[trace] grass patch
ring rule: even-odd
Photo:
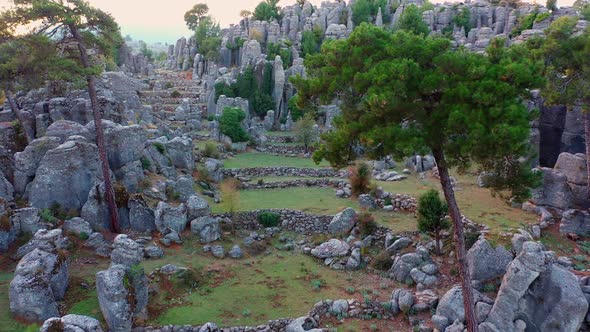
[[[277,156],[261,153],[241,153],[232,158],[225,160],[224,164],[225,168],[242,168],[265,167],[277,167],[282,166],[289,167],[312,168],[318,168],[329,167],[328,162],[323,162],[319,165],[315,164],[312,159],[308,158],[294,157]]]

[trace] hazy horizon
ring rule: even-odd
[[[91,4],[113,15],[121,27],[122,36],[130,35],[135,40],[143,40],[150,43],[158,42],[167,43],[172,43],[182,36],[187,37],[191,35],[184,22],[184,13],[197,3],[206,3],[210,9],[209,14],[224,27],[228,27],[232,24],[238,23],[240,19],[239,14],[241,10],[248,10],[252,11],[261,0],[170,0],[166,1],[126,0],[89,0]],[[13,1],[5,0],[0,0],[0,9],[10,6]],[[284,6],[294,4],[297,0],[282,0],[279,5]],[[558,4],[562,6],[572,4],[574,0],[559,0]],[[324,0],[311,0],[313,4],[318,5]]]

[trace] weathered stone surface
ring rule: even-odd
[[[1,169],[0,172],[0,199],[2,199],[9,202],[14,200],[14,187],[6,178]]]
[[[186,138],[176,137],[166,143],[166,148],[173,165],[178,168],[185,169],[191,172],[194,168],[193,146],[191,138]]]
[[[191,229],[192,233],[198,235],[201,243],[209,243],[221,239],[221,228],[218,219],[207,216],[204,216],[191,221]]]
[[[395,254],[403,249],[407,248],[412,242],[411,238],[406,237],[402,237],[392,243],[390,246],[386,247],[387,252],[391,254]]]
[[[357,214],[356,214],[355,210],[351,208],[347,208],[341,212],[334,216],[334,217],[328,226],[328,230],[330,234],[335,235],[345,235],[350,232],[356,223]]]
[[[96,145],[78,140],[79,141],[69,141],[46,153],[42,159],[38,168],[34,179],[28,191],[31,205],[38,208],[47,208],[56,203],[66,210],[72,209],[80,210],[87,200],[91,188],[96,184],[102,182],[102,174]]]
[[[322,244],[311,250],[311,254],[316,257],[322,259],[334,257],[342,257],[347,255],[351,247],[345,242],[337,239],[332,239]]]
[[[401,312],[408,313],[414,303],[414,298],[413,294],[409,291],[405,289],[395,289],[392,293],[391,297],[391,301],[392,307],[391,309],[394,314]]]
[[[92,228],[97,231],[112,230],[112,225],[110,211],[107,202],[105,184],[103,182],[98,185],[93,186],[90,191],[87,199],[81,210],[80,216],[91,224]],[[115,190],[115,198],[118,208],[119,225],[121,229],[129,229],[129,212],[127,208],[128,194],[124,191]]]
[[[14,279],[11,281],[9,294],[10,302],[10,310],[15,316],[26,321],[37,322],[41,322],[52,317],[59,316],[57,301],[63,300],[68,283],[68,264],[64,257],[38,249],[36,249],[24,256],[16,267]]]
[[[554,169],[566,176],[568,182],[579,185],[586,185],[588,180],[586,170],[586,160],[584,154],[573,154],[565,152],[560,154],[554,167]]]
[[[234,245],[230,251],[229,252],[229,256],[234,259],[239,259],[243,257],[244,255],[242,249],[238,246],[240,245]]]
[[[24,151],[15,153],[14,158],[15,169],[14,174],[14,188],[17,194],[21,195],[25,193],[26,187],[34,178],[37,169],[47,151],[57,148],[61,143],[61,139],[57,137],[44,136],[33,141],[26,147]]]
[[[441,298],[436,311],[436,315],[443,316],[447,318],[450,323],[456,320],[464,321],[465,317],[465,312],[463,302],[463,295],[462,290],[460,286],[456,286],[451,289]],[[476,290],[474,288],[473,293],[474,299],[474,303],[482,302],[490,304],[494,301],[490,299]]]
[[[480,239],[471,247],[467,254],[467,260],[469,267],[470,276],[472,280],[476,280],[484,282],[503,276],[513,257],[504,247],[500,246],[493,248],[486,239]]]
[[[115,239],[113,243],[113,250],[111,254],[111,264],[114,265],[120,264],[129,267],[139,264],[142,260],[144,255],[142,246],[130,238],[125,234],[119,234]]]
[[[541,168],[540,170],[543,175],[543,184],[540,188],[533,190],[531,201],[536,205],[555,207],[561,209],[567,209],[571,207],[574,199],[570,188],[567,182],[567,177],[559,171],[547,168]]]
[[[82,125],[78,123],[73,121],[64,120],[60,120],[53,123],[48,127],[46,132],[46,136],[55,137],[59,138],[63,143],[69,136],[82,136],[88,139],[91,137],[90,132]]]
[[[73,234],[77,236],[81,236],[82,234],[86,234],[86,236],[90,236],[93,232],[90,224],[82,218],[77,217],[65,221],[62,227],[63,231],[67,234]]]
[[[187,224],[187,214],[186,207],[183,203],[175,207],[165,202],[160,202],[157,207],[155,213],[155,224],[158,230],[163,233],[165,229],[169,228],[173,230],[178,233],[182,233],[185,229]]]
[[[132,323],[134,318],[146,318],[146,310],[148,298],[147,287],[148,281],[143,271],[131,271],[126,267],[122,265],[113,265],[107,270],[101,271],[96,274],[96,286],[100,308],[110,331],[131,331]],[[130,304],[130,299],[134,302]]]
[[[144,232],[150,232],[156,230],[155,219],[155,214],[153,210],[148,206],[144,199],[142,195],[132,195],[129,200],[128,204],[129,210],[129,219],[130,229],[135,231]]]
[[[71,314],[61,317],[54,317],[49,319],[44,322],[39,331],[42,332],[67,331],[70,332],[103,332],[100,322],[96,319],[91,317],[79,315]]]
[[[361,257],[361,249],[359,248],[355,248],[354,250],[353,248],[351,255],[347,261],[345,267],[348,270],[355,270],[360,268],[362,262]]]
[[[195,194],[189,197],[186,204],[187,208],[187,214],[189,220],[193,220],[210,214],[210,210],[208,202],[203,198]]]
[[[102,234],[98,232],[93,232],[90,236],[86,242],[85,241],[84,247],[87,247],[93,249],[97,255],[106,258],[110,257],[112,250],[111,244],[107,242]]]
[[[582,236],[590,236],[590,213],[586,211],[578,210],[566,210],[562,215],[562,219],[559,228],[559,232],[562,234],[566,234],[570,233],[575,234]]]
[[[63,236],[61,229],[55,229],[51,230],[41,229],[36,232],[32,239],[22,246],[17,249],[16,258],[19,259],[23,257],[36,249],[40,249],[44,251],[52,253],[56,253],[60,250],[68,249],[71,245],[71,243],[68,238]]]
[[[431,259],[427,249],[423,247],[418,247],[415,253],[408,253],[401,256],[396,256],[393,264],[390,270],[388,271],[389,277],[399,282],[412,283],[411,273],[412,269],[431,263]]]
[[[221,182],[223,179],[223,163],[220,161],[216,159],[208,158],[205,162],[205,167],[207,171],[210,180],[216,182]]]
[[[35,208],[24,208],[20,209],[14,210],[10,218],[11,219],[11,223],[16,229],[18,233],[31,234],[35,234],[38,230],[43,229],[47,229],[51,228],[49,224],[42,221],[39,215],[39,209]]]

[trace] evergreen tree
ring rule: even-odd
[[[546,32],[547,37],[542,47],[547,66],[546,72],[548,84],[543,93],[548,103],[567,105],[570,109],[574,107],[581,107],[584,115],[585,140],[586,144],[586,156],[590,156],[590,55],[590,29],[576,33],[577,18],[566,16],[555,20]],[[587,165],[588,195],[590,199],[590,158],[586,158]]]
[[[426,36],[430,33],[430,29],[423,20],[421,11],[415,4],[409,4],[404,10],[399,20],[396,24],[396,30],[404,30],[418,35],[422,34]]]
[[[316,143],[318,138],[318,134],[314,127],[316,124],[315,120],[312,114],[307,114],[297,121],[294,126],[294,130],[297,141],[301,143],[305,147],[305,151],[309,153],[309,148],[315,143]]]
[[[306,58],[307,80],[299,77],[292,80],[297,87],[300,104],[317,96],[326,105],[338,96],[342,102],[342,114],[335,122],[336,130],[323,136],[324,144],[314,155],[314,160],[327,159],[333,166],[343,167],[356,158],[354,146],[362,144],[373,158],[391,154],[400,159],[414,154],[431,152],[436,160],[441,184],[455,231],[455,250],[458,259],[468,331],[476,331],[473,297],[467,263],[462,218],[448,171],[455,166],[462,172],[475,164],[484,170],[488,167],[496,167],[490,171],[500,174],[505,165],[497,160],[516,160],[529,152],[528,142],[531,116],[522,100],[529,96],[528,89],[542,85],[541,71],[542,65],[531,60],[524,46],[505,48],[503,40],[493,41],[485,56],[461,49],[453,51],[448,39],[419,36],[401,30],[393,34],[374,26],[363,24],[346,40],[333,41],[324,45],[320,54]],[[505,182],[511,190],[516,182],[530,179],[531,168],[524,163],[512,173],[514,180]]]
[[[119,27],[112,16],[94,7],[84,0],[20,0],[14,2],[14,7],[2,15],[2,23],[0,27],[0,31],[14,31],[19,27],[34,25],[34,34],[43,35],[63,45],[69,44],[73,40],[77,47],[77,54],[71,54],[72,57],[78,60],[78,69],[69,73],[83,72],[86,78],[95,124],[97,144],[101,163],[106,192],[105,194],[111,218],[112,231],[120,232],[119,220],[104,142],[104,131],[102,123],[96,88],[96,76],[103,70],[93,63],[88,51],[89,48],[97,50],[107,58],[111,59],[122,42]]]
[[[187,25],[190,30],[195,30],[199,25],[203,18],[205,18],[209,10],[208,5],[204,3],[199,3],[194,5],[191,9],[184,14],[184,19]]]
[[[255,20],[264,21],[270,21],[273,19],[280,19],[280,9],[278,6],[279,0],[264,0],[257,5],[254,11],[253,15]]]
[[[440,232],[450,228],[450,223],[445,219],[448,209],[447,205],[441,200],[437,191],[435,190],[431,190],[420,196],[418,206],[418,227],[419,231],[424,233],[433,234],[435,239],[435,248],[437,256],[441,254],[440,245]]]

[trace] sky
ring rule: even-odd
[[[88,0],[91,4],[113,15],[121,27],[122,35],[131,35],[133,39],[149,42],[163,42],[172,43],[182,36],[189,36],[190,34],[184,22],[184,13],[197,3],[205,3],[209,6],[211,15],[224,27],[237,23],[240,21],[239,12],[244,9],[252,11],[261,0]],[[0,0],[0,9],[5,8],[11,4],[11,0]],[[558,5],[570,5],[575,0],[558,0]],[[281,0],[280,5],[284,6],[292,4],[297,0]],[[322,0],[311,0],[315,5],[319,5]],[[538,0],[541,4],[546,0]]]

